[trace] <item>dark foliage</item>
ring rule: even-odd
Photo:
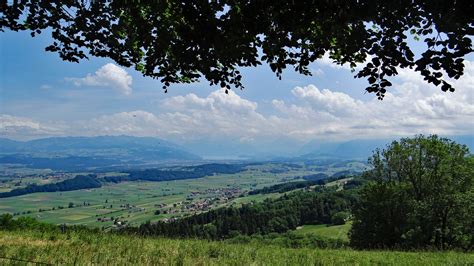
[[[278,184],[267,187],[265,187],[261,189],[257,189],[253,190],[248,193],[250,195],[262,194],[275,193],[281,193],[291,191],[296,189],[305,188],[314,185],[315,185],[319,182],[313,181],[299,181],[295,182],[290,182]]]
[[[353,210],[354,219],[350,237],[352,246],[359,248],[429,248],[447,249],[458,248],[469,250],[474,249],[474,159],[470,157],[467,147],[446,139],[435,136],[418,136],[414,138],[408,138],[393,142],[383,151],[377,150],[369,161],[375,167],[364,175],[371,181],[360,191],[360,200]]]
[[[326,174],[322,173],[316,173],[318,174],[313,174],[302,176],[301,178],[308,181],[312,181],[323,180],[328,178],[330,177]]]
[[[412,68],[423,76],[426,81],[440,87],[444,91],[455,91],[446,78],[459,79],[464,73],[464,56],[472,52],[471,38],[474,24],[472,13],[474,3],[470,0],[447,1],[443,0],[415,0],[379,1],[367,0],[335,1],[288,1],[284,0],[264,1],[259,0],[243,1],[124,1],[4,1],[0,2],[0,30],[9,29],[15,31],[29,30],[32,36],[50,31],[54,42],[45,50],[58,53],[63,60],[77,62],[91,55],[110,58],[122,66],[133,67],[144,75],[160,79],[165,90],[172,83],[192,83],[203,77],[213,84],[229,89],[231,84],[242,89],[242,76],[238,68],[261,65],[265,61],[280,79],[284,69],[291,67],[301,74],[310,75],[309,65],[327,53],[335,64],[349,64],[353,69],[358,63],[370,58],[369,62],[355,76],[359,78],[367,78],[370,85],[365,89],[382,99],[391,83],[389,79],[398,74],[397,68]],[[410,35],[425,43],[425,48],[417,58],[408,42]]]
[[[316,185],[321,186],[326,184],[330,182],[342,179],[347,178],[346,176],[342,175],[334,175],[330,178],[325,174],[319,173],[321,174],[316,174],[308,175],[298,178],[302,178],[308,181],[300,181],[283,183],[270,186],[259,189],[253,190],[248,193],[250,195],[260,194],[277,193],[282,193],[291,191],[296,189],[307,188]]]
[[[336,178],[349,176],[357,173],[353,172],[355,171],[349,170],[342,170],[344,171],[339,171],[335,173],[330,177],[332,178]]]
[[[42,192],[46,192],[69,191],[83,189],[96,188],[101,187],[101,183],[97,180],[95,175],[78,175],[73,178],[65,180],[57,183],[41,185],[32,184],[24,188],[20,188],[7,192],[0,193],[0,198],[12,197],[22,195],[33,193]]]
[[[59,231],[57,226],[52,224],[42,223],[31,217],[21,217],[17,219],[13,219],[13,216],[10,214],[2,214],[0,217],[0,230],[16,230],[35,229],[46,232],[47,231]]]
[[[244,235],[238,235],[224,241],[228,243],[239,244],[252,244],[260,246],[263,245],[269,245],[278,246],[286,248],[310,248],[314,249],[329,248],[334,249],[347,247],[348,245],[347,241],[340,239],[336,239],[324,237],[319,236],[313,233],[303,234],[297,234],[291,231],[284,233],[280,234],[276,233],[272,233],[264,235],[259,234],[250,236]]]
[[[47,223],[41,222],[31,217],[25,216],[14,219],[11,214],[6,213],[0,215],[0,230],[12,231],[19,230],[31,230],[39,232],[42,234],[47,233],[69,233],[73,231],[80,232],[87,232],[96,235],[101,232],[99,228],[92,228],[81,225],[68,225],[64,224],[58,225]]]
[[[352,192],[344,192],[329,192],[325,193],[309,192],[296,192],[285,195],[275,200],[268,199],[260,203],[256,203],[246,204],[239,208],[231,207],[218,209],[169,222],[146,223],[141,225],[138,229],[128,228],[127,230],[145,235],[157,235],[173,237],[196,237],[214,239],[219,239],[232,237],[238,234],[246,235],[276,233],[282,233],[296,228],[297,226],[305,224],[324,224],[331,223],[331,219],[334,214],[341,211],[348,211],[357,199]]]
[[[26,155],[10,155],[6,156],[0,157],[0,163],[9,164],[22,164],[32,168],[47,169],[60,170],[64,170],[71,171],[84,169],[92,167],[103,167],[119,163],[121,162],[119,160],[109,159],[101,157],[93,157],[71,156],[58,157],[44,158],[33,157]]]
[[[242,165],[228,164],[204,164],[202,165],[185,167],[178,169],[157,169],[135,170],[127,172],[130,175],[126,176],[110,176],[104,177],[104,181],[109,182],[118,183],[124,181],[135,181],[139,180],[152,181],[168,181],[173,180],[194,179],[212,175],[217,174],[234,174],[243,171],[244,169]]]
[[[358,188],[362,186],[368,182],[367,180],[360,178],[354,178],[350,180],[349,180],[343,185],[343,189],[346,190],[351,189]]]

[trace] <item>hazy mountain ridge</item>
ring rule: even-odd
[[[299,151],[302,158],[322,158],[326,157],[328,158],[351,159],[358,159],[365,160],[371,155],[374,150],[378,148],[383,149],[394,140],[399,138],[392,139],[369,139],[353,140],[342,142],[325,142],[317,140],[311,141],[304,145]],[[448,136],[448,138],[460,144],[463,144],[467,146],[472,154],[474,151],[474,135],[463,135],[461,136]]]
[[[181,145],[168,141],[152,137],[110,136],[101,136],[97,137],[58,137],[39,139],[24,142],[4,138],[0,138],[0,157],[13,156],[18,162],[30,157],[41,158],[49,158],[82,157],[113,160],[117,163],[124,162],[135,164],[142,162],[173,161],[191,161],[200,160],[209,155],[216,155],[217,160],[226,156],[233,156],[234,160],[278,160],[279,158],[304,160],[319,159],[344,160],[353,159],[365,161],[376,148],[383,148],[393,140],[398,138],[388,139],[364,139],[334,142],[319,140],[315,140],[304,143],[285,139],[271,140],[254,143],[241,144],[231,141],[225,142],[206,140],[187,142]],[[457,142],[467,145],[472,153],[474,149],[474,135],[447,137]]]
[[[156,138],[148,137],[114,136],[102,136],[98,137],[59,137],[39,139],[24,142],[1,138],[0,141],[0,150],[1,162],[6,163],[19,163],[28,164],[29,160],[33,164],[37,164],[40,159],[42,167],[46,167],[50,164],[47,160],[64,160],[70,158],[87,158],[90,163],[85,162],[85,167],[89,164],[92,166],[103,166],[104,163],[97,164],[91,161],[95,160],[106,159],[105,165],[109,163],[131,162],[136,163],[143,162],[200,160],[200,157],[188,151],[184,148],[176,144]]]

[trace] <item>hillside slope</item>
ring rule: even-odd
[[[0,231],[0,264],[41,263],[49,264],[88,265],[92,264],[135,265],[316,265],[336,265],[347,264],[370,265],[378,264],[407,265],[469,265],[474,263],[474,254],[449,252],[404,252],[303,249],[292,249],[269,246],[242,245],[194,240],[175,240],[159,238],[155,239],[130,236],[123,236],[101,233],[80,232],[60,233],[48,233],[36,231]]]

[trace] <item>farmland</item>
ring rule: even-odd
[[[260,201],[269,197],[279,197],[278,193],[263,195],[245,195],[248,191],[283,182],[298,180],[302,176],[315,172],[315,165],[297,165],[292,167],[274,163],[266,163],[247,166],[245,171],[234,174],[218,174],[197,179],[166,181],[162,182],[140,181],[134,181],[118,183],[110,183],[104,182],[102,187],[98,188],[58,192],[45,192],[0,199],[0,213],[11,213],[17,216],[31,216],[41,221],[58,224],[78,224],[104,228],[109,228],[117,221],[131,225],[138,225],[144,222],[183,216],[217,207],[246,203],[252,201]],[[40,184],[55,182],[72,177],[75,173],[59,174],[50,173],[49,175],[42,174],[41,177],[31,175],[26,178],[15,178],[2,183],[2,190],[7,191],[20,181],[22,185],[31,183]],[[327,165],[323,172],[329,174],[350,169],[359,170],[361,166],[351,162],[344,165]],[[98,174],[99,178],[120,174],[115,172]]]

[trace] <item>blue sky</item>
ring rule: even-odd
[[[286,139],[304,142],[314,139],[333,140],[345,140],[363,138],[381,138],[434,133],[448,135],[464,135],[472,133],[474,116],[474,57],[466,57],[466,75],[454,84],[458,90],[453,94],[441,92],[438,88],[425,84],[419,75],[409,70],[403,70],[384,101],[379,101],[371,94],[363,93],[367,83],[362,79],[355,79],[348,68],[332,65],[327,58],[310,66],[314,75],[309,77],[298,74],[291,70],[285,72],[280,82],[266,65],[243,70],[245,90],[232,91],[231,95],[225,95],[217,86],[209,86],[206,81],[189,85],[172,85],[167,94],[163,93],[160,82],[142,76],[132,69],[124,69],[105,58],[91,58],[78,64],[61,61],[57,54],[43,51],[51,41],[46,33],[34,38],[25,32],[5,32],[0,34],[0,137],[27,139],[51,136],[82,135],[120,135],[155,136],[183,143],[202,139],[219,140],[229,139],[237,142],[248,143],[266,140]],[[414,43],[416,50],[422,44]]]

